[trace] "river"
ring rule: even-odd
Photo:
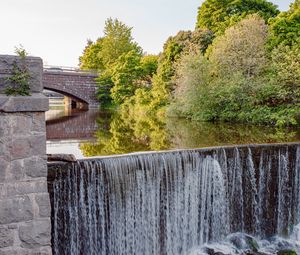
[[[265,126],[219,123],[198,123],[183,119],[173,118],[158,119],[147,116],[143,116],[136,119],[130,117],[123,113],[112,111],[106,111],[93,109],[85,111],[67,109],[61,106],[51,106],[46,115],[47,141],[47,154],[54,154],[59,153],[73,154],[77,159],[95,156],[100,156],[145,151],[157,151],[173,149],[179,149],[196,148],[229,145],[265,143],[296,142],[300,142],[300,128],[288,128],[280,129],[269,126]]]

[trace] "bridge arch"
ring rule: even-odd
[[[86,100],[79,97],[75,95],[65,91],[58,89],[54,88],[50,88],[46,86],[44,86],[44,90],[45,88],[46,90],[56,92],[64,96],[65,96],[70,99],[70,103],[68,104],[72,105],[72,109],[75,103],[77,109],[82,107],[78,107],[78,104],[84,108],[88,108],[89,106],[89,102],[86,101]]]
[[[52,91],[57,92],[70,98],[74,101],[85,105],[89,108],[94,108],[99,106],[99,102],[96,97],[97,84],[95,80],[98,76],[97,74],[93,73],[84,72],[78,71],[65,71],[62,69],[58,70],[54,70],[44,69],[43,76],[43,85],[45,89]]]

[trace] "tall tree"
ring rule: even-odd
[[[115,83],[111,90],[111,95],[113,100],[118,104],[122,104],[125,100],[127,98],[134,95],[134,91],[138,88],[138,80],[143,76],[143,72],[141,64],[141,56],[134,51],[131,51],[126,54],[121,55],[113,67],[112,72],[112,81]]]
[[[154,108],[160,107],[165,105],[168,103],[170,94],[173,89],[172,78],[175,73],[175,63],[180,59],[181,55],[188,46],[192,37],[192,32],[188,31],[180,31],[177,35],[168,39],[164,46],[164,49],[159,59],[157,73],[153,78],[153,86],[152,90],[153,100],[152,105],[153,103]]]
[[[127,26],[122,22],[116,19],[109,18],[105,23],[104,34],[101,51],[99,53],[100,58],[102,59],[105,66],[107,68],[114,64],[122,54],[126,54],[131,51],[135,51],[137,54],[142,55],[142,49],[138,45],[133,39],[132,34],[132,28]]]
[[[92,40],[88,40],[87,45],[83,51],[83,55],[79,57],[79,65],[82,70],[96,70],[101,71],[104,69],[104,65],[102,60],[99,54],[101,52],[102,48],[102,37],[95,42],[90,41]]]
[[[256,14],[254,14],[236,24],[225,31],[224,35],[218,37],[211,46],[211,52],[209,56],[210,60],[214,63],[218,73],[222,75],[230,75],[239,72],[248,77],[255,75],[262,71],[266,62],[265,45],[267,40],[268,32],[267,26],[262,18]]]
[[[94,69],[100,71],[100,75],[97,80],[98,84],[97,98],[105,105],[109,105],[112,99],[111,94],[112,88],[115,86],[114,81],[118,83],[124,78],[121,79],[122,74],[121,73],[119,79],[114,72],[113,74],[113,70],[119,70],[124,73],[129,67],[128,66],[123,70],[121,65],[123,60],[127,63],[124,59],[129,52],[140,59],[143,53],[142,50],[134,40],[132,36],[132,29],[117,19],[108,18],[105,23],[104,35],[94,43],[90,41],[84,50],[83,55],[79,58],[80,62],[80,67],[83,69]]]
[[[266,20],[267,22],[269,18],[276,17],[279,12],[276,5],[268,1],[264,0],[205,0],[201,6],[198,11],[198,14],[196,27],[198,28],[211,30],[215,33],[219,34],[224,32],[226,28],[230,26],[239,21],[249,14],[257,13]]]
[[[291,4],[290,8],[287,12],[283,12],[281,13],[275,18],[271,20],[271,26],[270,30],[271,34],[269,42],[270,46],[271,49],[281,44],[289,46],[291,46],[296,43],[298,43],[298,39],[300,38],[300,0],[296,0],[293,4]]]

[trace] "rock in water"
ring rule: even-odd
[[[239,250],[243,250],[251,252],[258,252],[259,248],[259,246],[255,238],[249,235],[242,233],[237,233],[230,235],[227,240],[227,241],[233,245]]]
[[[282,251],[278,251],[277,254],[278,255],[297,255],[297,253],[293,250],[280,250]]]

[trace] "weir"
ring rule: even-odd
[[[48,185],[52,207],[52,236],[53,254],[117,254],[164,254],[168,255],[191,254],[218,254],[216,253],[202,253],[202,245],[228,239],[228,235],[239,232],[246,233],[262,239],[276,236],[287,237],[291,235],[300,221],[300,144],[239,146],[140,154],[82,160],[75,163],[52,163],[48,165]]]

